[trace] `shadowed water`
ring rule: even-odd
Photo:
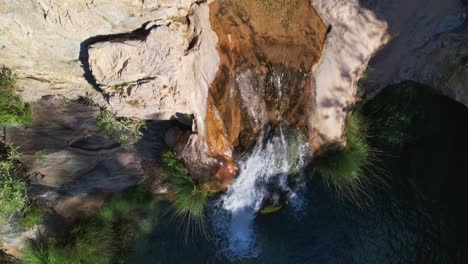
[[[185,244],[183,234],[176,223],[169,221],[169,216],[163,217],[151,234],[141,243],[136,244],[137,250],[129,257],[129,263],[302,263],[423,263],[419,260],[427,258],[427,263],[447,263],[444,249],[436,244],[442,242],[437,231],[444,226],[430,215],[430,208],[421,207],[416,210],[411,207],[401,208],[404,204],[396,195],[389,192],[381,192],[369,208],[361,209],[350,204],[336,199],[336,194],[332,193],[317,179],[309,185],[307,194],[304,198],[306,202],[301,214],[298,214],[290,207],[272,215],[259,215],[254,218],[247,218],[248,222],[252,221],[251,231],[244,233],[248,237],[238,237],[234,239],[248,239],[249,243],[245,244],[240,241],[240,247],[234,249],[236,253],[246,253],[242,255],[233,256],[232,248],[225,248],[223,242],[232,243],[217,229],[211,229],[211,239],[197,237]],[[427,255],[431,250],[433,255]],[[244,225],[245,221],[237,224]]]

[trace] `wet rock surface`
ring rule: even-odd
[[[319,58],[326,35],[326,26],[308,1],[297,0],[293,1],[215,1],[210,5],[211,23],[219,39],[218,48],[221,58],[221,64],[216,78],[210,89],[208,99],[206,123],[208,147],[211,155],[222,160],[222,168],[231,165],[234,148],[247,149],[253,146],[267,124],[276,124],[283,121],[299,129],[308,135],[309,131],[307,116],[312,108],[314,90],[310,83],[310,71]],[[237,171],[234,167],[230,170],[220,170],[215,176],[218,180],[228,182]]]

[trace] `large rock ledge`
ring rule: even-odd
[[[82,58],[89,68],[92,80],[105,96],[112,110],[119,116],[134,117],[145,119],[166,119],[178,113],[195,114],[198,119],[203,120],[205,115],[204,107],[209,87],[218,69],[219,57],[215,49],[216,35],[212,32],[209,24],[207,4],[192,4],[184,13],[170,17],[166,20],[146,23],[140,30],[132,33],[106,36],[104,40],[96,39],[91,41],[82,53],[87,55]]]
[[[61,94],[67,97],[72,97],[94,91],[83,76],[83,70],[80,64],[79,57],[82,42],[94,36],[131,32],[147,22],[166,20],[170,17],[177,17],[186,14],[194,1],[183,1],[175,0],[153,1],[125,0],[119,1],[104,0],[97,1],[85,0],[16,1],[0,0],[0,56],[2,63],[15,70],[21,76],[21,84],[24,89],[22,96],[29,101],[35,101],[45,95],[54,94]]]

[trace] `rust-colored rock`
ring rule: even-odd
[[[284,122],[303,131],[305,135],[309,135],[307,117],[312,108],[314,93],[310,73],[313,65],[318,62],[326,36],[327,27],[307,0],[248,0],[226,1],[219,0],[212,3],[210,7],[210,18],[211,24],[219,39],[218,46],[221,62],[217,77],[209,91],[207,115],[206,117],[207,141],[211,155],[220,159],[225,166],[221,165],[216,177],[225,184],[230,182],[237,172],[233,167],[232,155],[235,149],[243,150],[255,144],[259,135],[267,125]]]

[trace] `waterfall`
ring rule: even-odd
[[[213,218],[215,227],[224,236],[223,245],[227,254],[236,257],[251,257],[259,254],[259,249],[255,244],[255,236],[253,223],[257,213],[268,199],[279,202],[281,194],[284,194],[283,201],[295,206],[300,206],[301,201],[296,191],[288,186],[288,176],[293,172],[298,172],[305,162],[304,160],[309,147],[299,132],[289,128],[285,129],[280,125],[265,139],[258,143],[250,154],[239,162],[240,172],[238,177],[228,190],[217,202]]]

